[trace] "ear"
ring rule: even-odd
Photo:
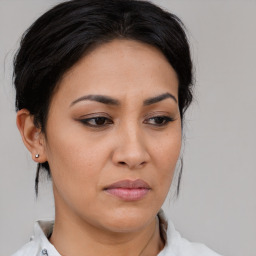
[[[46,152],[46,145],[45,136],[41,131],[41,129],[36,127],[34,123],[34,118],[27,109],[20,109],[17,114],[16,123],[21,135],[24,144],[30,152],[32,156],[32,158],[35,162],[42,163],[47,161]],[[39,157],[35,157],[38,153]]]

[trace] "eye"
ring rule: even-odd
[[[81,122],[85,125],[92,127],[94,127],[98,128],[106,126],[110,124],[113,124],[113,121],[111,119],[104,117],[100,116],[98,117],[94,117],[78,120]]]
[[[166,116],[155,116],[157,117],[152,117],[145,120],[144,123],[145,123],[156,126],[164,126],[168,124],[170,122],[174,120],[170,117]]]

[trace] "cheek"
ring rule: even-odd
[[[168,131],[155,139],[154,143],[154,147],[152,144],[153,153],[155,160],[156,161],[164,166],[171,166],[175,165],[179,156],[181,147],[181,129],[179,125],[176,125],[169,130]]]
[[[106,147],[102,145],[101,146],[83,135],[83,133],[66,132],[59,130],[56,132],[53,128],[48,137],[47,155],[51,170],[53,182],[55,186],[63,195],[68,196],[80,195],[81,196],[89,195],[95,192],[101,172],[107,157]],[[101,158],[99,162],[99,154]]]
[[[180,154],[181,146],[181,130],[178,126],[177,129],[174,129],[166,133],[162,138],[158,138],[157,142],[156,142],[154,147],[152,147],[153,151],[152,152],[152,158],[156,168],[156,176],[155,178],[158,182],[157,186],[159,189],[159,191],[163,191],[163,193],[168,193],[169,188],[171,184],[177,162]]]

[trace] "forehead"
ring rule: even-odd
[[[136,94],[140,93],[146,96],[150,96],[168,91],[177,95],[178,87],[178,81],[176,73],[162,52],[153,46],[133,40],[121,40],[117,39],[99,46],[86,55],[65,74],[59,84],[59,91],[73,98],[78,97],[86,93],[92,94],[97,93],[119,97],[123,95]]]

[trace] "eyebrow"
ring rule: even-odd
[[[119,101],[108,96],[100,95],[85,95],[87,96],[83,96],[77,99],[70,104],[70,107],[77,103],[81,101],[89,100],[90,101],[94,101],[109,105],[113,105],[117,106],[121,104],[120,103]]]
[[[164,93],[164,94],[159,95],[145,100],[143,103],[144,106],[148,106],[149,105],[154,104],[161,101],[166,99],[169,98],[173,99],[177,104],[177,99],[172,94],[168,93]]]
[[[120,101],[111,97],[103,95],[85,95],[73,101],[70,105],[70,107],[79,102],[88,100],[90,101],[94,101],[102,103],[108,105],[120,106]],[[168,93],[164,93],[147,99],[143,101],[143,105],[146,106],[151,105],[169,98],[173,99],[177,104],[177,99],[172,94]]]

